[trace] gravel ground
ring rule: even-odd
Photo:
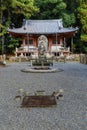
[[[56,73],[26,73],[19,71],[29,66],[29,63],[15,63],[11,64],[6,67],[0,67],[0,130],[87,130],[87,65],[85,65],[78,63],[74,62],[68,63],[64,63],[60,62],[62,63],[55,63],[54,65],[55,67],[63,69],[64,71]],[[53,91],[57,91],[59,89],[64,89],[63,98],[57,101],[57,106],[53,107],[45,108],[20,108],[20,102],[14,100],[15,97],[18,93],[19,89],[23,89],[33,95],[35,91],[40,90],[45,90],[46,94],[52,94]]]

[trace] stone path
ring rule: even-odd
[[[6,67],[0,67],[0,130],[87,130],[87,66],[79,63],[74,62],[76,63],[70,62],[72,63],[64,63],[60,62],[62,63],[55,63],[54,66],[58,68],[63,69],[64,71],[56,73],[24,73],[20,71],[20,70],[29,66],[29,63],[15,63],[11,64]],[[63,98],[57,101],[57,105],[56,107],[44,108],[20,108],[20,102],[15,101],[14,99],[17,94],[19,89],[23,89],[33,95],[35,91],[40,90],[45,90],[47,95],[48,94],[52,94],[53,91],[57,91],[59,89],[64,89]]]

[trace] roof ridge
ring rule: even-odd
[[[32,20],[30,19],[25,21],[30,22],[54,22],[52,21],[56,22],[61,20],[63,19],[54,19],[42,20]]]

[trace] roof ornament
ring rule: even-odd
[[[63,23],[61,18],[59,21],[58,19],[58,24],[59,30],[63,28]]]
[[[24,28],[22,29],[26,30],[28,26],[28,23],[26,19],[23,19],[23,26]]]
[[[15,24],[13,22],[11,25],[12,30],[13,29],[15,28]]]
[[[24,27],[26,23],[26,19],[23,19],[23,25]]]

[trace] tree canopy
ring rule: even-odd
[[[81,25],[81,40],[87,42],[87,2],[81,2],[79,7],[78,8],[78,17],[80,21]]]
[[[35,0],[36,7],[37,6],[39,8],[39,12],[37,15],[37,12],[34,16],[35,19],[37,17],[39,19],[54,19],[55,17],[55,19],[59,17],[61,17],[61,15],[65,9],[66,7],[66,3],[62,1],[64,0],[43,0],[45,1],[39,0]]]

